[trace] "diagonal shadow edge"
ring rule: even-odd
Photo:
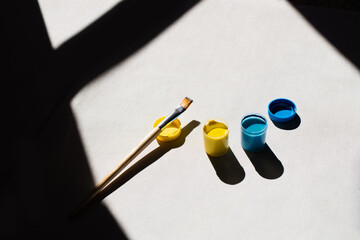
[[[36,180],[44,186],[45,193],[40,188],[27,205],[46,195],[46,191],[50,191],[51,197],[46,196],[46,200],[55,199],[54,197],[61,193],[61,189],[52,189],[52,183],[56,183],[62,188],[68,184],[72,186],[64,192],[73,191],[77,183],[68,180],[74,176],[74,171],[65,177],[66,172],[62,172],[66,164],[72,165],[71,159],[77,161],[76,156],[82,158],[78,165],[85,164],[85,173],[88,168],[88,162],[76,124],[75,120],[70,108],[69,99],[89,81],[113,65],[122,60],[148,42],[179,17],[198,1],[178,1],[167,5],[172,11],[167,12],[166,7],[160,22],[161,28],[154,26],[155,30],[149,31],[144,41],[125,41],[117,46],[123,50],[116,49],[113,51],[107,44],[107,54],[98,49],[91,53],[95,54],[91,60],[86,57],[90,55],[81,55],[84,46],[86,50],[99,43],[100,36],[96,31],[102,32],[101,26],[88,32],[75,40],[76,44],[70,39],[63,47],[55,51],[51,48],[46,30],[37,1],[33,0],[26,2],[34,6],[27,9],[26,5],[18,4],[22,11],[16,10],[16,15],[21,15],[21,25],[25,20],[33,27],[40,27],[39,36],[35,35],[31,38],[31,34],[24,29],[15,29],[17,24],[10,24],[10,30],[19,31],[19,36],[25,32],[21,39],[24,43],[28,39],[32,44],[26,45],[16,58],[22,58],[25,53],[30,56],[32,51],[44,50],[44,54],[36,55],[36,60],[30,63],[44,62],[35,68],[28,68],[32,71],[29,77],[28,69],[22,70],[20,65],[26,62],[14,63],[14,70],[20,72],[14,76],[20,81],[13,89],[23,88],[17,96],[18,100],[13,108],[18,110],[15,115],[18,120],[13,126],[14,134],[14,151],[28,149],[32,152],[19,151],[14,160],[21,163],[20,173],[25,172],[27,173],[10,185],[10,188],[19,186],[23,189],[31,183],[21,183],[21,179],[26,178]],[[26,218],[23,223],[31,223],[26,229],[31,230],[28,235],[40,233],[40,229],[34,225],[39,223],[20,211],[27,210],[22,204],[17,213]],[[103,209],[109,213],[104,215],[102,210],[95,211],[96,219],[89,217],[84,219],[91,225],[101,218],[105,222],[111,221],[111,215],[104,206],[100,205],[98,209]],[[63,226],[61,234],[82,234],[81,229],[77,229],[80,223],[77,219],[74,226],[67,224]],[[45,221],[49,216],[52,220],[63,221],[53,214],[61,210],[47,209],[47,202],[41,208],[45,215],[41,216]],[[72,146],[77,153],[73,154],[72,150],[67,148],[69,143],[59,129],[69,128],[71,138],[77,142]],[[52,227],[41,233],[43,235],[52,231],[57,231],[62,228],[48,220],[46,226]],[[28,195],[20,192],[19,198],[15,203],[29,200]],[[69,204],[68,194],[59,198],[56,202],[61,204],[61,198],[67,202],[61,209]],[[48,126],[38,134],[34,134],[34,129],[44,125]],[[36,22],[28,15],[35,14],[43,23]],[[66,147],[69,160],[61,155]],[[137,7],[141,7],[141,1],[132,0]],[[108,18],[104,25],[111,25],[112,18]],[[40,173],[35,179],[30,173]],[[15,178],[19,173],[15,173],[8,178]],[[141,31],[132,37],[141,37]],[[132,44],[130,49],[127,49],[126,43]],[[38,210],[37,205],[32,207],[34,211]],[[16,42],[14,48],[22,42]],[[82,59],[77,70],[76,65]],[[48,172],[49,168],[57,172]],[[162,1],[157,1],[157,8]],[[90,40],[88,36],[96,36]],[[39,211],[35,216],[40,217]],[[150,23],[157,24],[156,20]],[[92,176],[84,173],[87,177]],[[146,26],[151,28],[148,23]],[[36,41],[43,38],[40,42]]]
[[[357,29],[360,24],[360,7],[355,2],[353,3],[341,1],[328,3],[325,1],[313,1],[293,0],[289,0],[289,4],[329,43],[346,59],[355,67],[359,70],[360,68],[360,31]]]
[[[55,56],[50,67],[43,72],[38,85],[39,99],[37,104],[43,104],[45,98],[48,104],[58,106],[63,101],[69,102],[82,87],[108,69],[130,56],[152,40],[183,15],[196,4],[200,0],[175,0],[171,1],[163,0],[150,1],[144,0],[126,0],[119,3],[108,12],[77,34],[57,48],[54,54]],[[48,122],[56,110],[46,111],[39,110],[37,111],[45,121],[37,124],[40,132],[44,126],[44,122]]]

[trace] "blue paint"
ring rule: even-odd
[[[275,113],[274,115],[279,118],[284,118],[292,114],[293,112],[293,110],[291,109],[287,110],[282,110],[275,112]]]
[[[247,151],[254,152],[259,151],[264,147],[265,143],[267,124],[266,118],[258,114],[249,114],[244,117],[241,122],[241,143],[243,148]]]

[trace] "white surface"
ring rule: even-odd
[[[93,174],[97,182],[108,173],[139,141],[151,128],[153,121],[172,110],[186,95],[193,98],[195,103],[180,117],[183,127],[192,120],[204,121],[213,117],[220,117],[228,122],[230,129],[230,147],[247,174],[241,183],[234,185],[225,184],[218,178],[212,165],[204,151],[201,125],[189,134],[184,145],[169,152],[134,177],[105,200],[108,208],[131,239],[360,239],[360,233],[360,102],[358,93],[360,88],[360,72],[330,45],[285,1],[228,1],[213,0],[199,3],[179,20],[154,40],[124,62],[120,63],[86,86],[72,101],[72,107],[77,120]],[[240,118],[247,113],[257,112],[267,116],[267,104],[276,97],[288,97],[296,103],[301,121],[299,128],[289,131],[278,129],[270,121],[267,136],[267,143],[284,167],[284,173],[280,178],[272,180],[265,179],[258,174],[240,144]],[[51,15],[63,8],[70,8],[68,3],[40,1],[51,38],[55,46],[72,34],[68,19],[55,20]],[[87,15],[98,8],[96,3],[91,3],[77,13]],[[156,141],[140,155],[143,156],[157,147]],[[85,18],[80,17],[71,23],[80,26]],[[111,6],[115,1],[108,1]]]
[[[53,47],[56,48],[68,39],[83,29],[92,22],[101,16],[109,10],[116,4],[123,0],[103,0],[99,1],[67,0],[58,0],[52,1],[42,0],[38,0],[39,4],[40,5],[50,39]]]

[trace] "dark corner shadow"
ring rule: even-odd
[[[149,42],[196,4],[200,0],[176,0],[172,1],[158,0],[151,1],[143,0],[124,0],[89,26],[56,49],[52,48],[39,5],[36,0],[19,1],[13,0],[0,9],[2,16],[2,26],[1,31],[6,48],[10,50],[11,56],[6,60],[10,67],[12,94],[11,98],[12,112],[11,138],[12,144],[12,159],[5,158],[3,162],[4,180],[1,184],[2,195],[0,199],[1,213],[5,221],[0,221],[0,233],[5,239],[35,236],[65,238],[104,238],[127,239],[126,235],[107,208],[103,204],[99,204],[90,211],[85,212],[75,219],[68,219],[68,213],[94,188],[94,181],[84,147],[70,105],[71,98],[87,83],[114,65],[123,60]],[[127,80],[122,79],[125,85]]]
[[[227,184],[234,185],[239,183],[242,182],[245,177],[245,172],[243,168],[240,164],[236,157],[230,147],[228,151],[225,155],[218,157],[213,157],[209,155],[208,156],[209,159],[215,170],[217,175],[221,181]]]
[[[360,3],[357,1],[341,1],[343,0],[333,1],[307,0],[290,0],[290,2],[295,9],[321,34],[348,59],[360,70],[360,33],[359,29],[360,23]]]
[[[12,203],[2,212],[2,216],[9,216],[5,223],[0,223],[6,226],[5,236],[10,237],[4,239],[20,239],[34,235],[50,239],[55,236],[63,240],[69,237],[81,239],[103,238],[128,239],[125,232],[115,219],[113,215],[103,204],[99,204],[90,211],[80,215],[75,219],[69,219],[68,214],[84,197],[94,186],[94,181],[86,154],[73,113],[68,105],[63,105],[58,111],[48,127],[49,131],[45,131],[40,136],[31,138],[27,136],[14,142],[14,148],[21,150],[14,153],[14,159],[18,165],[13,173],[11,184],[6,186],[9,190],[7,197],[14,198]]]
[[[180,136],[175,140],[171,142],[164,142],[158,141],[160,147],[158,147],[139,160],[123,173],[122,173],[104,188],[98,196],[94,201],[95,204],[100,201],[109,195],[128,181],[143,170],[152,164],[168,152],[173,149],[181,147],[185,143],[186,137],[201,123],[193,119],[192,121],[182,128],[182,132]]]
[[[299,127],[301,123],[301,119],[297,113],[296,113],[294,118],[288,122],[280,123],[272,121],[275,126],[281,129],[286,130],[293,130]]]
[[[257,152],[249,152],[245,150],[244,150],[246,154],[249,158],[253,165],[255,169],[259,174],[261,176],[264,178],[269,179],[276,179],[282,176],[283,172],[284,172],[284,168],[281,162],[272,151],[269,146],[265,143],[264,147],[261,151]]]

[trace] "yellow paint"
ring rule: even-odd
[[[165,136],[170,136],[174,134],[178,131],[178,128],[177,127],[167,126],[166,125],[165,129],[163,129],[161,133],[160,134],[160,135]]]
[[[180,136],[181,132],[181,122],[177,119],[175,119],[175,120],[165,126],[162,130],[157,139],[158,140],[165,142],[172,141],[176,139]],[[156,120],[156,121],[153,125],[153,127],[156,127],[165,117],[165,116]]]
[[[209,132],[207,134],[208,136],[213,137],[220,137],[224,135],[225,135],[228,130],[223,128],[216,128],[214,129],[213,129]]]
[[[203,131],[205,150],[207,154],[214,157],[218,157],[223,155],[227,152],[229,147],[228,144],[228,138],[229,130],[225,122],[226,121],[216,120],[211,119],[213,120],[209,120],[204,124],[203,129]]]

